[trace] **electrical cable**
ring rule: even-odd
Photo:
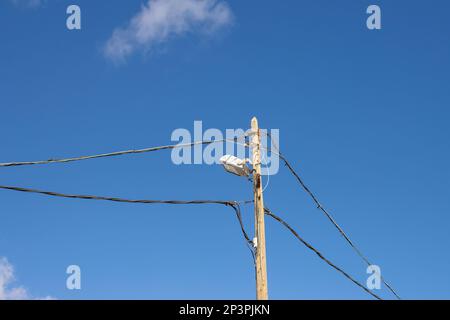
[[[198,145],[206,145],[215,143],[226,142],[232,142],[246,146],[248,145],[238,142],[239,137],[237,137],[233,139],[223,139],[215,140],[199,141],[190,143],[169,145],[153,147],[141,149],[130,150],[126,150],[108,153],[99,154],[95,155],[83,156],[69,158],[59,159],[52,159],[36,161],[10,162],[4,163],[0,163],[0,167],[11,167],[18,166],[35,165],[39,165],[55,163],[65,163],[84,160],[100,158],[118,156],[130,154],[138,154],[170,149],[183,148]]]
[[[324,261],[330,266],[342,274],[348,279],[368,293],[374,297],[379,300],[383,300],[381,297],[372,292],[342,269],[326,258],[325,258],[323,254],[302,238],[300,236],[290,225],[281,218],[274,214],[267,208],[265,208],[265,214],[271,217],[283,225],[301,242],[309,249],[315,253],[318,257]]]
[[[277,154],[305,191],[312,199],[317,206],[318,209],[323,212],[328,219],[335,227],[357,254],[369,267],[373,264],[369,260],[354,243],[339,225],[333,217],[321,204],[318,199],[308,187],[294,169],[289,162],[281,153],[278,147],[271,137],[270,133],[266,132],[265,133],[270,139],[272,143],[276,150],[275,153]],[[381,279],[388,289],[395,295],[397,299],[401,300],[401,298],[389,283],[381,276]],[[263,148],[268,151],[273,152],[270,148]]]
[[[248,201],[244,201],[240,202],[236,201],[208,200],[192,200],[188,201],[172,200],[159,200],[137,199],[126,199],[122,198],[88,195],[70,194],[26,188],[11,186],[6,186],[0,185],[0,189],[21,192],[39,194],[56,197],[69,198],[74,199],[93,200],[108,201],[124,203],[156,204],[188,205],[209,204],[218,204],[233,208],[237,218],[244,238],[252,253],[253,260],[255,261],[254,250],[248,245],[252,243],[245,229],[242,219],[240,203],[248,203]]]

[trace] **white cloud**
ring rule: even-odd
[[[24,300],[31,299],[30,295],[24,287],[20,286],[12,286],[11,284],[15,281],[14,268],[5,257],[0,257],[0,300]],[[38,298],[38,300],[47,300],[54,299],[49,296],[42,298]]]
[[[14,287],[10,288],[10,284],[15,281],[14,274],[14,269],[12,265],[8,261],[6,258],[1,257],[0,260],[0,300],[19,300],[28,299],[28,294],[26,290],[22,287]]]
[[[232,23],[233,15],[230,8],[225,2],[218,0],[148,0],[147,4],[144,4],[141,9],[130,21],[126,27],[115,29],[112,35],[105,45],[104,52],[107,57],[116,61],[123,60],[137,50],[149,50],[173,37],[189,33],[196,32],[211,34]]]

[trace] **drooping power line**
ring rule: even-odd
[[[90,195],[68,194],[57,192],[11,186],[6,186],[0,185],[0,189],[28,193],[39,194],[56,197],[68,198],[73,199],[92,200],[107,201],[123,203],[146,204],[160,204],[183,205],[216,204],[222,205],[233,208],[240,225],[241,231],[252,254],[253,260],[255,264],[254,251],[250,244],[252,243],[244,227],[241,213],[240,204],[246,204],[254,201],[242,201],[206,200],[190,200],[186,201],[178,200],[160,200],[138,199],[129,199],[114,197],[110,197]],[[376,298],[381,299],[379,296],[371,292],[347,273],[327,259],[316,249],[311,245],[300,237],[296,231],[292,227],[279,217],[272,213],[269,209],[265,208],[265,214],[273,218],[284,225],[288,229],[306,246],[317,254],[324,261],[357,285]]]
[[[324,261],[330,266],[342,274],[348,279],[368,293],[377,299],[382,301],[382,298],[374,293],[368,289],[358,281],[356,280],[345,271],[323,256],[323,254],[314,247],[300,236],[290,225],[281,218],[270,211],[269,209],[265,208],[265,214],[271,217],[280,223],[284,226],[301,242],[309,249],[315,253],[318,257]]]
[[[0,167],[12,167],[16,166],[39,165],[57,163],[65,163],[93,159],[101,158],[118,156],[130,154],[136,154],[152,152],[156,151],[172,149],[189,147],[197,145],[206,145],[215,143],[230,142],[247,146],[245,143],[243,144],[237,141],[241,137],[237,137],[233,139],[208,140],[182,144],[177,144],[161,146],[146,148],[142,149],[126,150],[108,153],[68,158],[58,159],[52,159],[36,161],[10,162],[4,163],[0,163]]]
[[[213,204],[223,205],[232,208],[235,212],[237,218],[245,241],[251,252],[254,260],[254,253],[252,245],[251,247],[252,242],[245,229],[242,218],[241,212],[240,203],[248,203],[248,201],[244,201],[240,202],[236,201],[210,200],[191,200],[187,201],[177,200],[160,200],[138,199],[127,199],[123,198],[88,195],[70,194],[27,188],[12,186],[6,186],[0,185],[0,189],[21,192],[39,194],[56,197],[87,200],[95,200],[117,202],[123,203],[146,204],[160,204],[183,205],[190,205]]]
[[[304,190],[311,198],[316,205],[319,210],[323,213],[334,226],[362,260],[368,265],[373,265],[370,261],[354,243],[344,231],[329,212],[324,208],[315,195],[308,187],[303,180],[299,175],[294,169],[288,160],[282,155],[280,150],[271,137],[270,133],[265,133],[270,139],[275,150],[269,148],[265,148],[266,150],[271,152],[275,152],[285,164],[286,166],[296,179]],[[381,276],[381,279],[388,289],[400,300],[401,298],[389,283]]]

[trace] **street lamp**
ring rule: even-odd
[[[242,176],[247,177],[250,175],[250,170],[246,163],[250,161],[247,159],[241,159],[231,155],[223,155],[219,160],[222,164],[227,172],[229,172],[238,176]]]

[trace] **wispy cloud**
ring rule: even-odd
[[[214,33],[220,29],[231,24],[233,19],[232,11],[224,1],[216,0],[149,0],[131,20],[126,27],[115,29],[112,35],[105,45],[104,52],[107,57],[115,61],[119,61],[123,60],[138,50],[151,50],[155,46],[165,42],[171,38],[185,34],[194,32],[210,34]]]
[[[14,280],[15,282],[14,268],[5,257],[0,257],[0,300],[25,300],[32,299],[27,291],[24,287],[20,286],[13,286]],[[44,300],[53,299],[52,297],[46,297],[42,298],[37,298],[40,300]]]
[[[15,300],[28,299],[28,294],[26,290],[22,287],[10,287],[11,283],[15,280],[14,274],[14,270],[13,266],[9,263],[7,259],[2,257],[0,260],[0,300]]]

